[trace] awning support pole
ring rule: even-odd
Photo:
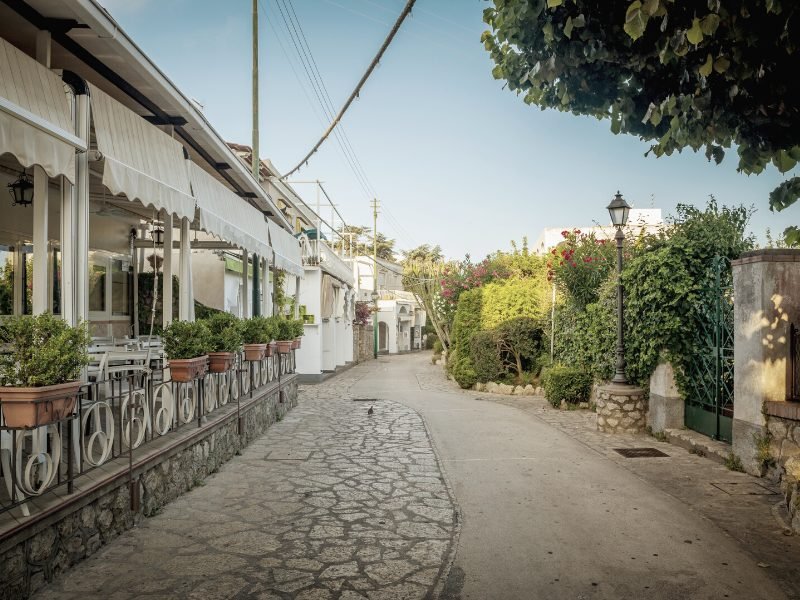
[[[162,218],[164,225],[163,247],[162,300],[162,326],[166,328],[172,322],[173,312],[173,265],[172,258],[173,236],[173,222],[172,215],[166,211],[162,211]]]

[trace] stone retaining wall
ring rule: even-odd
[[[493,382],[481,383],[475,383],[474,389],[477,391],[497,394],[529,396],[539,396],[543,395],[543,391],[541,387],[535,387],[531,384],[525,385],[513,385]]]
[[[361,325],[353,324],[353,331],[354,355],[354,362],[358,363],[374,358],[374,331],[372,325]]]
[[[597,395],[597,430],[609,433],[638,433],[645,430],[647,406],[644,390],[634,386],[609,384],[598,388]]]
[[[753,441],[761,474],[771,476],[775,481],[780,480],[781,489],[784,496],[793,531],[800,532],[800,420],[791,417],[800,416],[788,413],[800,412],[800,406],[795,403],[771,402],[765,406],[766,427],[763,436],[755,435]]]
[[[297,402],[297,380],[293,377],[282,385],[280,393],[277,387],[266,389],[263,396],[254,400],[242,410],[242,431],[239,435],[239,421],[235,409],[210,421],[200,429],[183,428],[174,433],[175,439],[186,438],[183,443],[174,444],[159,454],[134,463],[133,476],[139,483],[140,511],[131,511],[127,470],[104,483],[97,474],[100,485],[81,498],[63,497],[70,504],[23,530],[0,540],[0,599],[12,598],[17,599],[27,598],[73,565],[96,552],[99,548],[139,522],[142,518],[156,514],[163,506],[199,484],[253,440],[263,434],[273,422],[280,420]],[[126,462],[129,458],[123,457],[116,461]]]

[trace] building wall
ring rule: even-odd
[[[307,267],[305,271],[305,278],[300,281],[300,304],[306,306],[306,315],[314,315],[314,323],[304,325],[304,336],[301,348],[296,352],[297,372],[302,375],[319,375],[322,371],[322,331],[323,325],[321,321],[321,269],[314,267]]]
[[[194,296],[196,300],[205,305],[218,310],[231,310],[227,303],[227,276],[222,258],[210,251],[204,250],[194,250],[192,254],[192,279]],[[173,265],[179,264],[174,260]],[[238,317],[239,313],[234,312]]]

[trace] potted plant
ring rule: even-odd
[[[304,324],[302,319],[298,319],[292,321],[294,339],[293,340],[293,349],[299,349],[301,346],[302,337],[304,334]]]
[[[210,342],[210,335],[207,325],[202,321],[173,321],[163,332],[164,349],[169,361],[169,366],[172,380],[179,382],[188,382],[205,375],[208,362],[208,354]]]
[[[2,340],[8,347],[8,353],[0,356],[0,403],[6,426],[12,428],[33,428],[61,420],[72,414],[82,382],[79,378],[81,371],[89,362],[87,351],[90,340],[85,322],[72,327],[63,320],[47,313],[36,316],[25,316],[13,317],[4,322]]]
[[[276,330],[275,335],[277,342],[277,346],[278,352],[282,354],[289,353],[292,349],[292,341],[294,338],[294,329],[292,321],[285,318],[278,318],[276,321]]]
[[[276,343],[278,328],[278,322],[280,317],[276,316],[272,316],[267,319],[268,323],[269,341],[267,348],[266,356],[271,357],[277,354],[277,341]]]
[[[218,312],[209,317],[205,322],[210,334],[209,351],[209,370],[213,373],[221,373],[232,369],[236,358],[236,354],[240,351],[243,341],[243,329],[241,320],[227,312]]]
[[[269,318],[261,316],[257,316],[243,321],[242,331],[244,346],[245,360],[252,361],[260,361],[266,356],[267,350],[267,345],[271,340],[271,327]]]

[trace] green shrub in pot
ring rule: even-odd
[[[246,344],[265,344],[270,342],[273,338],[273,331],[272,318],[260,316],[256,316],[249,319],[243,320],[242,327],[243,342]]]
[[[82,383],[79,378],[81,371],[89,362],[87,349],[90,339],[85,322],[72,327],[63,320],[48,313],[35,316],[18,316],[6,320],[0,330],[0,341],[7,346],[7,353],[0,355],[0,402],[6,426],[14,428],[32,428],[59,421],[72,415]]]
[[[206,355],[211,349],[210,332],[204,321],[174,321],[164,330],[163,337],[164,350],[169,360],[179,360],[196,358]]]
[[[282,341],[291,340],[295,338],[295,329],[292,321],[284,318],[277,318],[275,322],[276,323],[275,340]]]
[[[219,312],[214,314],[204,321],[210,333],[210,342],[209,351],[214,352],[235,353],[241,349],[243,342],[244,324],[242,320],[227,312]]]

